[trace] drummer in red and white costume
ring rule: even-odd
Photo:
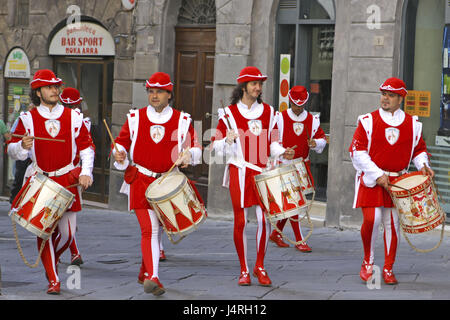
[[[64,187],[78,183],[84,188],[90,187],[93,180],[92,173],[94,158],[94,147],[90,135],[83,122],[83,115],[76,111],[63,107],[59,102],[59,89],[62,82],[51,70],[43,69],[36,72],[30,84],[32,89],[30,94],[32,102],[38,107],[20,115],[18,124],[14,133],[20,135],[27,135],[21,139],[16,137],[11,140],[8,146],[8,153],[13,159],[22,160],[28,157],[31,149],[32,169],[32,176],[37,172],[46,175]],[[72,205],[59,221],[58,226],[61,238],[57,247],[53,247],[52,241],[46,241],[41,257],[49,282],[48,294],[58,294],[60,290],[60,282],[58,277],[56,265],[60,255],[71,242],[76,228],[76,212],[81,210],[80,195],[81,191],[79,187],[72,187],[67,189],[76,195]],[[75,169],[73,162],[78,152],[81,159],[81,172]],[[41,140],[35,140],[34,136],[39,137],[61,139],[66,143]],[[38,249],[43,240],[38,238]],[[20,197],[20,191],[16,198]],[[26,187],[27,182],[22,189]]]
[[[74,88],[70,87],[66,87],[60,95],[60,100],[63,105],[68,108],[73,109],[81,114],[81,104],[83,100],[78,90]],[[79,265],[83,264],[80,252],[77,245],[75,233],[73,239],[69,247],[71,255],[71,265]],[[90,132],[91,122],[89,117],[84,117],[83,121],[88,131]],[[77,154],[74,161],[75,167],[80,161],[79,154]],[[59,241],[59,237],[58,235],[56,241]],[[86,113],[82,114],[86,116]]]
[[[213,147],[217,155],[225,155],[227,163],[225,170],[223,186],[229,188],[234,214],[234,241],[240,264],[241,271],[238,281],[238,285],[250,285],[251,281],[247,261],[247,247],[246,228],[248,208],[255,206],[258,224],[256,244],[257,256],[253,273],[258,279],[260,285],[271,286],[271,281],[264,267],[264,261],[270,230],[270,225],[265,216],[259,203],[254,178],[266,167],[270,151],[270,136],[273,126],[275,113],[273,107],[263,102],[261,98],[263,81],[267,79],[256,67],[250,66],[242,69],[237,79],[238,84],[234,89],[231,99],[231,105],[223,109],[219,109],[219,121],[213,141]]]
[[[385,260],[383,270],[383,278],[386,284],[396,284],[397,280],[393,272],[393,266],[400,237],[399,228],[398,213],[387,190],[389,182],[408,171],[409,164],[412,160],[417,169],[433,177],[434,173],[430,167],[425,143],[422,137],[422,126],[417,117],[409,115],[400,109],[401,105],[407,93],[406,87],[403,81],[397,78],[389,78],[381,86],[380,108],[374,112],[359,116],[357,128],[354,134],[349,150],[353,165],[357,171],[355,183],[355,195],[353,207],[362,209],[363,219],[361,234],[364,251],[364,256],[360,276],[363,281],[367,281],[372,277],[374,260],[374,245],[377,237],[380,224],[383,223],[384,227]]]
[[[320,128],[320,120],[319,116],[314,116],[304,109],[304,105],[308,100],[309,94],[304,86],[294,86],[288,93],[290,101],[290,108],[280,113],[277,111],[275,129],[278,129],[278,139],[279,143],[273,143],[271,146],[276,154],[284,154],[280,159],[282,163],[291,163],[293,159],[303,158],[310,179],[313,184],[313,180],[310,168],[309,151],[313,150],[318,153],[322,152],[326,145],[326,139],[324,131]],[[298,221],[298,216],[295,216],[290,220],[297,243],[303,239],[300,224]],[[274,229],[269,239],[274,242],[280,247],[289,247],[289,245],[282,240],[282,235]],[[312,252],[311,248],[304,242],[295,246],[300,252]],[[277,228],[282,231],[288,219],[284,219],[277,222]]]
[[[159,279],[158,270],[160,255],[159,237],[160,235],[159,220],[146,199],[145,193],[149,185],[164,173],[170,169],[174,163],[183,167],[200,164],[202,155],[201,148],[197,141],[197,136],[191,124],[192,120],[190,115],[172,108],[169,104],[173,98],[173,85],[168,74],[160,72],[155,72],[146,83],[149,105],[138,110],[131,110],[115,142],[119,152],[112,150],[116,161],[113,165],[120,170],[125,170],[125,182],[120,192],[128,193],[129,210],[134,210],[140,225],[142,237],[141,242],[141,248],[146,274],[144,281],[144,291],[156,295],[164,294],[165,290]],[[129,167],[128,153],[132,162]]]

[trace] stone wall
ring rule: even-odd
[[[403,1],[395,1],[385,0],[376,2],[380,9],[380,29],[368,29],[367,22],[369,15],[367,8],[375,3],[370,0],[354,1],[336,1],[336,23],[335,30],[331,109],[330,148],[329,155],[326,224],[332,226],[349,226],[360,225],[362,218],[360,210],[352,209],[354,193],[354,182],[355,172],[350,159],[348,151],[356,126],[357,116],[376,110],[379,106],[379,86],[387,77],[398,76],[398,55],[400,43],[398,35],[400,31],[399,19]],[[383,43],[376,42],[381,39]]]
[[[214,76],[213,105],[212,109],[213,113],[211,128],[216,128],[218,121],[217,113],[218,109],[229,104],[231,93],[236,84],[236,79],[241,69],[247,65],[250,57],[251,37],[252,9],[254,1],[252,0],[245,1],[233,0],[216,0],[216,46]],[[216,159],[210,164],[209,169],[208,208],[210,215],[223,216],[232,216],[232,208],[228,189],[222,188],[222,180],[225,166],[217,163],[223,163],[222,159]]]
[[[120,1],[112,0],[97,0],[93,1],[81,0],[30,0],[28,22],[28,26],[17,26],[16,15],[15,16],[17,0],[2,0],[0,7],[0,61],[5,61],[7,55],[12,48],[17,46],[23,48],[27,54],[30,61],[32,77],[38,69],[46,68],[53,69],[53,58],[48,55],[49,38],[58,26],[62,26],[69,15],[66,11],[70,5],[77,5],[80,9],[81,15],[92,18],[100,22],[111,34],[116,41],[116,54],[114,64],[113,106],[112,110],[113,124],[123,122],[124,116],[132,104],[133,84],[134,78],[136,45],[141,43],[136,38],[137,21],[133,11],[124,11]],[[0,101],[5,101],[3,72],[0,74]],[[116,173],[112,173],[111,185],[116,183]],[[3,181],[3,171],[0,171],[0,181]],[[118,199],[113,192],[111,199]],[[117,133],[117,127],[113,127],[113,131]],[[137,3],[142,4],[146,1],[142,0]]]

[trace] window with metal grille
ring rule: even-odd
[[[183,0],[181,7],[179,11],[178,22],[180,24],[199,24],[203,25],[208,24],[216,24],[216,8],[214,0]]]

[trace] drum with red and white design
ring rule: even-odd
[[[12,216],[17,223],[40,238],[47,240],[51,235],[52,228],[71,205],[75,198],[74,194],[43,174],[38,173],[25,184],[19,192],[14,201],[9,215]]]
[[[145,195],[150,205],[157,215],[164,228],[171,242],[176,243],[180,241],[186,235],[196,230],[198,226],[204,221],[207,215],[204,204],[198,192],[195,187],[183,173],[175,171],[162,176],[150,184],[146,191]],[[172,236],[179,236],[179,240],[173,240]]]
[[[389,191],[401,219],[401,224],[404,231],[408,233],[420,233],[432,230],[441,224],[444,220],[445,214],[439,203],[435,187],[430,177],[419,172],[414,172],[403,175],[392,181]]]
[[[306,165],[302,157],[294,160],[291,163],[297,170],[300,176],[300,181],[302,189],[303,194],[305,195],[314,193],[315,191],[313,184],[307,170]]]
[[[303,209],[307,207],[306,201],[302,191],[302,188],[297,169],[292,165],[285,165],[260,174],[254,177],[258,193],[262,207],[270,219],[275,220],[279,220],[291,217],[302,213]]]

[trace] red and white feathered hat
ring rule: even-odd
[[[63,84],[61,79],[56,77],[52,70],[46,69],[42,69],[37,71],[34,75],[33,79],[30,83],[31,88],[33,89],[37,89],[44,86],[55,85],[59,85]]]
[[[291,102],[298,106],[302,106],[303,105],[307,102],[309,98],[309,94],[307,90],[304,86],[295,86],[291,88],[288,93],[289,99]]]
[[[380,91],[388,91],[399,94],[404,98],[407,94],[406,86],[404,82],[400,79],[398,78],[392,77],[387,79],[384,83],[380,85]]]
[[[253,66],[248,66],[244,68],[243,68],[240,73],[237,79],[237,82],[240,83],[254,81],[259,81],[257,80],[265,81],[267,78],[267,76],[262,74],[259,69]]]
[[[79,91],[74,88],[68,87],[63,90],[63,92],[59,95],[61,102],[62,102],[67,105],[76,105],[80,104],[83,99],[80,95]]]
[[[165,90],[172,92],[173,88],[173,84],[170,79],[170,77],[167,73],[161,72],[155,72],[146,82],[146,88],[157,88]]]

